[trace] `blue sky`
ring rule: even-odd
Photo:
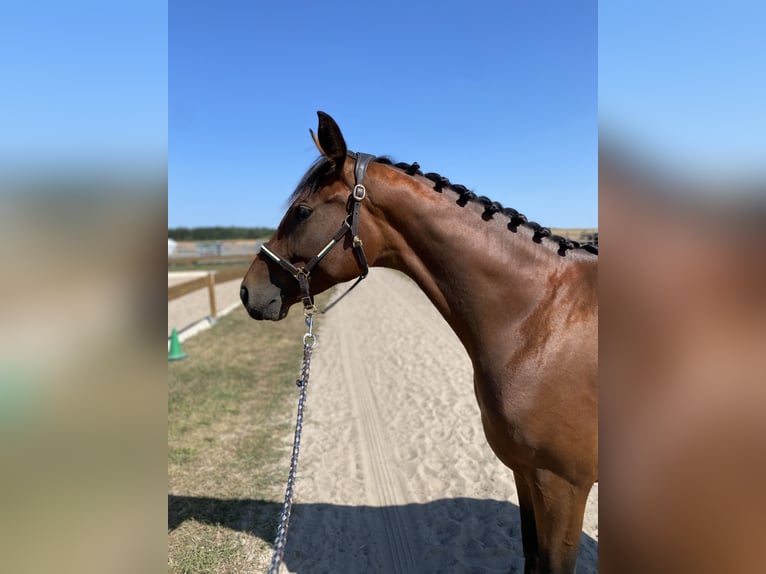
[[[60,169],[162,171],[166,162],[167,144],[167,5],[155,0],[106,1],[80,0],[30,0],[3,2],[0,6],[0,170],[13,169],[40,171],[41,167]]]
[[[599,7],[599,115],[604,126],[654,163],[684,175],[706,180],[721,178],[738,180],[755,175],[766,176],[766,75],[764,63],[766,56],[766,3],[749,0],[716,1],[704,0],[644,0],[640,2],[614,1],[601,3]]]
[[[382,8],[323,2],[165,2],[153,0],[33,0],[0,4],[0,175],[10,168],[40,171],[42,165],[118,168],[129,173],[169,170],[169,225],[276,225],[289,193],[316,154],[306,129],[315,126],[317,108],[336,117],[351,148],[417,162],[550,226],[590,226],[596,223],[596,91],[598,86],[598,120],[667,163],[689,167],[695,172],[762,173],[766,164],[766,76],[764,70],[766,4],[748,1],[603,2],[598,10],[598,59],[595,2],[512,2],[387,4]]]
[[[374,3],[172,0],[169,5],[168,130],[169,160],[168,223],[170,227],[216,225],[277,226],[288,196],[317,153],[307,130],[316,127],[316,110],[326,111],[337,120],[350,149],[421,163],[423,171],[434,171],[521,212],[544,225],[559,227],[597,226],[597,15],[595,2],[506,2]]]

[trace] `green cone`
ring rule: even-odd
[[[188,354],[182,351],[178,337],[177,329],[173,328],[171,335],[171,342],[169,351],[168,356],[168,360],[171,361],[184,359],[188,357]]]

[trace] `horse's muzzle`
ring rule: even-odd
[[[279,320],[285,317],[287,313],[282,303],[282,298],[278,295],[270,298],[261,296],[251,295],[247,287],[243,284],[240,289],[240,298],[249,315],[254,319],[259,320]]]

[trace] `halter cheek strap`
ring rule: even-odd
[[[353,251],[362,271],[356,281],[349,289],[321,312],[325,313],[345,296],[367,276],[369,268],[362,241],[358,234],[361,205],[366,196],[366,190],[364,182],[368,165],[376,156],[359,152],[348,154],[356,158],[355,173],[355,184],[350,197],[349,214],[327,245],[302,268],[298,268],[289,261],[275,252],[265,242],[261,246],[261,252],[278,264],[298,281],[305,313],[314,313],[316,309],[310,291],[309,279],[311,272],[347,233],[351,233]]]

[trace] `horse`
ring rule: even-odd
[[[321,155],[302,178],[289,200],[290,205],[276,231],[252,263],[241,284],[240,297],[249,315],[256,320],[281,320],[293,304],[301,302],[312,313],[314,296],[340,283],[365,277],[369,266],[383,266],[403,272],[415,281],[455,332],[470,357],[474,371],[474,387],[486,440],[496,456],[512,470],[518,491],[525,573],[574,573],[587,497],[598,476],[598,307],[597,288],[598,248],[562,238],[517,212],[434,173],[423,173],[418,166],[349,151],[337,123],[326,113],[318,112],[318,133],[309,130]]]

